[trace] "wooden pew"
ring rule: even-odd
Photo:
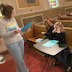
[[[36,43],[36,39],[41,38],[45,38],[45,35],[41,34],[41,32],[46,32],[46,30],[45,25],[42,25],[34,24],[31,29],[30,29],[26,32],[24,33],[24,37],[28,43],[29,45],[29,47],[33,47],[33,43],[34,45]]]
[[[70,27],[64,27],[66,36],[66,39],[70,49],[72,50],[72,28]]]
[[[41,38],[45,38],[45,36],[40,33],[43,31],[47,32],[46,31],[45,26],[43,25],[34,25],[33,28],[31,28],[28,32],[24,33],[24,35],[30,47],[33,47],[33,44],[36,43],[36,39]],[[70,27],[64,27],[66,35],[66,39],[70,49],[72,49],[72,28]]]

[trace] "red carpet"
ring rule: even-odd
[[[28,48],[27,44],[25,44],[25,61],[27,66],[29,70],[29,72],[42,72],[44,66],[46,62],[46,61],[45,57],[44,57],[36,52],[37,51],[30,49],[32,48]],[[6,61],[5,63],[0,65],[0,72],[16,72],[15,68],[15,64],[13,59],[9,53],[7,53],[6,55],[5,53]],[[57,66],[52,68],[52,72],[64,72],[60,66]],[[44,72],[50,72],[47,67]],[[48,62],[51,63],[51,60]]]

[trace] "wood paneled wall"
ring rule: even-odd
[[[31,14],[20,15],[16,16],[16,19],[20,27],[22,27],[21,18],[30,16],[39,14],[43,14],[44,18],[45,19],[49,17],[54,18],[55,16],[56,18],[58,14],[64,14],[65,13],[65,9],[64,11],[65,7],[61,7],[63,8],[57,8],[53,9],[40,12],[30,13]]]

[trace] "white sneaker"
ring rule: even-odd
[[[71,67],[68,67],[67,72],[69,72],[71,69]]]
[[[3,55],[0,55],[0,64],[4,64],[5,63],[5,59]]]

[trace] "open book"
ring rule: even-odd
[[[44,44],[43,45],[43,46],[50,47],[51,47],[58,43],[60,41],[54,40],[50,40]]]
[[[32,26],[32,22],[29,22],[29,23],[25,25],[25,26],[21,28],[22,33],[23,32],[27,30]]]

